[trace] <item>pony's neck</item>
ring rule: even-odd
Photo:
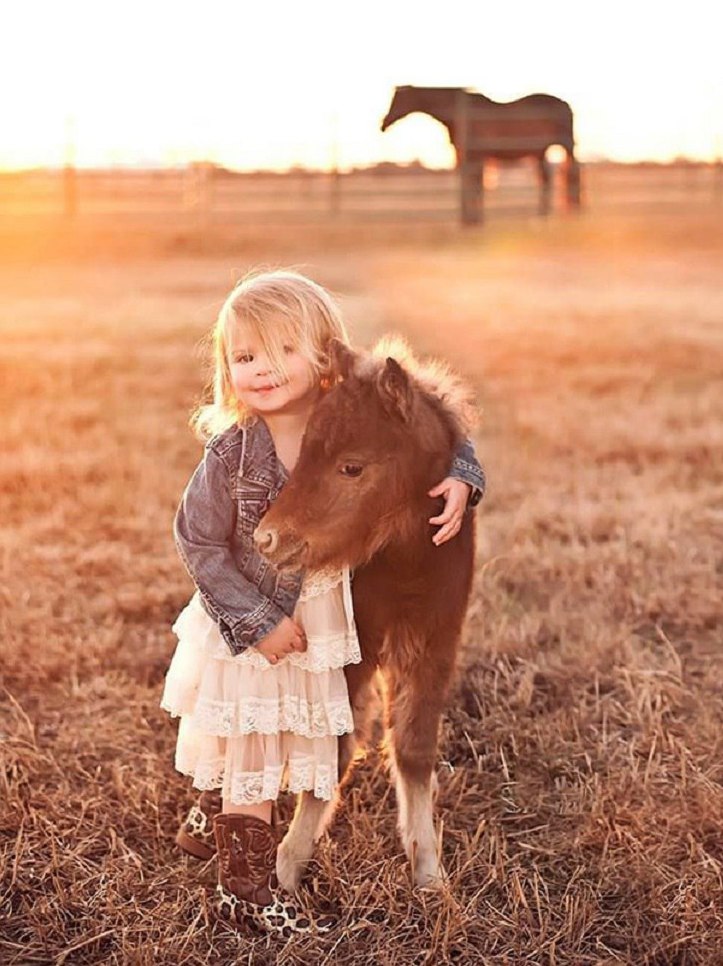
[[[428,519],[441,513],[439,506],[440,499],[430,497],[427,491],[442,481],[448,473],[452,458],[451,447],[449,454],[445,453],[446,448],[440,440],[439,455],[430,455],[427,477],[415,490],[404,507],[395,514],[393,535],[382,551],[386,562],[395,566],[395,572],[402,573],[407,568],[418,577],[420,560],[430,557],[437,549],[432,542],[433,526]],[[428,427],[427,432],[432,433],[436,430],[442,435],[444,429],[440,426]]]
[[[394,536],[375,557],[393,572],[398,580],[403,583],[407,574],[416,582],[419,578],[420,564],[424,567],[424,560],[433,561],[433,553],[438,550],[432,541],[433,532],[432,525],[428,522],[430,517],[435,515],[435,500],[426,496],[412,504],[400,515],[399,524]]]

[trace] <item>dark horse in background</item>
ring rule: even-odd
[[[547,214],[550,208],[552,181],[552,167],[546,156],[547,149],[556,144],[566,151],[566,195],[568,206],[580,206],[580,168],[574,154],[573,115],[568,103],[554,96],[536,93],[508,103],[499,103],[479,93],[462,88],[436,88],[403,86],[396,88],[391,104],[381,126],[383,132],[401,118],[415,112],[430,114],[445,126],[456,152],[461,178],[462,220],[470,223],[482,220],[484,164],[486,160],[512,161],[530,156],[537,160],[540,189],[540,214]]]
[[[378,669],[382,675],[389,760],[396,783],[400,833],[418,885],[438,885],[443,878],[433,821],[434,772],[440,720],[445,706],[472,580],[474,556],[474,513],[466,512],[458,536],[437,547],[432,542],[433,529],[428,521],[441,505],[426,492],[446,476],[472,410],[467,392],[456,377],[441,363],[417,363],[402,340],[382,340],[370,354],[356,353],[335,339],[331,349],[335,379],[309,418],[297,464],[289,480],[255,532],[256,542],[278,569],[348,564],[354,569],[353,602],[363,661],[346,669],[356,731],[340,738],[340,779],[347,771],[358,745],[368,742],[373,678]],[[277,872],[284,887],[295,888],[334,807],[303,791],[288,832],[280,847]]]

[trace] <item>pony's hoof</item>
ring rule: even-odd
[[[291,893],[295,892],[301,882],[305,868],[306,862],[297,858],[292,857],[290,849],[282,842],[279,846],[277,853],[276,870],[276,874],[281,887]]]
[[[437,863],[430,863],[429,865],[423,866],[418,866],[414,871],[414,884],[416,888],[432,891],[440,891],[446,886],[447,878],[445,871],[441,864]]]

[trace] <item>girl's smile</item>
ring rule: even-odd
[[[288,412],[312,401],[316,393],[316,377],[310,362],[296,347],[289,345],[284,346],[285,376],[275,371],[266,351],[251,332],[238,332],[228,353],[229,367],[233,389],[238,401],[250,409],[266,414]]]

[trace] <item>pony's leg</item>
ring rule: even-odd
[[[357,750],[367,745],[370,737],[371,723],[376,703],[373,682],[376,667],[375,663],[364,661],[357,665],[351,665],[346,668],[347,683],[354,724],[354,731],[339,737],[339,780],[342,787],[352,771]]]
[[[403,845],[411,864],[415,884],[424,887],[439,887],[444,879],[444,870],[439,857],[433,818],[433,803],[436,792],[436,777],[433,773],[437,752],[438,733],[449,674],[438,668],[435,676],[428,666],[423,672],[402,677],[390,674],[387,681],[387,722],[389,729],[387,740],[391,769],[395,782],[399,814],[399,830]]]
[[[313,853],[314,844],[331,818],[336,803],[316,798],[312,791],[303,791],[298,795],[294,816],[287,832],[278,848],[276,869],[279,882],[282,887],[293,892],[299,885],[307,864]]]
[[[298,887],[308,863],[312,856],[315,844],[331,822],[339,799],[338,792],[331,801],[318,799],[309,791],[303,791],[298,797],[293,819],[277,853],[277,874],[280,884],[292,892]],[[338,775],[340,783],[351,769],[351,763],[358,746],[366,740],[370,711],[373,705],[371,689],[372,666],[364,680],[360,681],[350,695],[355,727],[354,732],[340,736],[338,747]]]

